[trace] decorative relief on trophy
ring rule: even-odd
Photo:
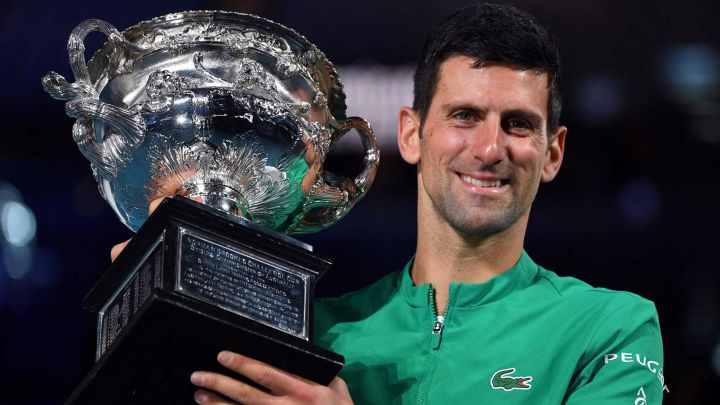
[[[346,118],[343,88],[332,65],[317,48],[292,30],[256,16],[224,12],[187,12],[164,16],[138,24],[122,33],[102,20],[86,20],[73,31],[68,46],[75,82],[71,83],[53,71],[43,78],[43,86],[52,97],[67,101],[66,112],[77,120],[72,133],[83,155],[90,161],[101,192],[124,223],[136,231],[146,219],[149,201],[165,195],[179,194],[199,198],[207,205],[243,216],[253,222],[284,233],[313,232],[335,223],[363,196],[372,182],[379,158],[372,130],[363,119]],[[336,141],[354,127],[361,135],[365,152],[365,167],[356,179],[343,178],[322,170],[322,163]],[[87,33],[99,31],[108,35],[108,41],[86,64],[83,43]]]

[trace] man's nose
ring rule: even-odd
[[[485,167],[491,167],[506,158],[507,152],[506,147],[507,137],[502,127],[500,117],[488,116],[472,135],[470,140],[471,150],[474,158],[480,160]]]

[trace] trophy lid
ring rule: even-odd
[[[202,10],[173,13],[138,23],[122,32],[127,48],[124,52],[117,53],[117,42],[112,37],[98,50],[87,64],[90,81],[98,92],[102,93],[103,89],[110,79],[119,74],[129,74],[136,62],[153,54],[169,52],[178,56],[177,61],[181,60],[180,55],[193,52],[200,48],[216,47],[222,50],[218,64],[232,64],[232,59],[248,57],[274,66],[271,73],[282,81],[288,81],[295,77],[305,77],[320,94],[301,94],[293,89],[286,89],[296,97],[303,96],[311,103],[322,109],[327,105],[333,121],[346,119],[346,106],[343,86],[333,65],[320,50],[303,36],[292,29],[270,20],[254,15],[235,12]],[[172,60],[163,57],[166,66],[172,65]],[[235,78],[228,69],[228,77],[221,77],[226,80]]]

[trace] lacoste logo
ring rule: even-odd
[[[516,390],[514,389],[525,390],[529,389],[533,386],[528,383],[534,378],[532,376],[522,377],[509,376],[517,370],[514,368],[510,368],[508,369],[503,369],[496,372],[491,378],[490,383],[493,389],[502,389],[506,391]]]

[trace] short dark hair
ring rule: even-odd
[[[510,5],[492,4],[485,3],[468,6],[450,15],[435,27],[425,44],[414,77],[414,98],[413,109],[418,112],[422,121],[426,118],[437,85],[440,65],[451,56],[458,55],[468,56],[477,59],[473,67],[480,67],[488,63],[493,63],[546,73],[548,77],[548,132],[554,131],[558,127],[561,108],[561,100],[559,90],[560,60],[558,51],[554,41],[548,32],[531,16]]]

